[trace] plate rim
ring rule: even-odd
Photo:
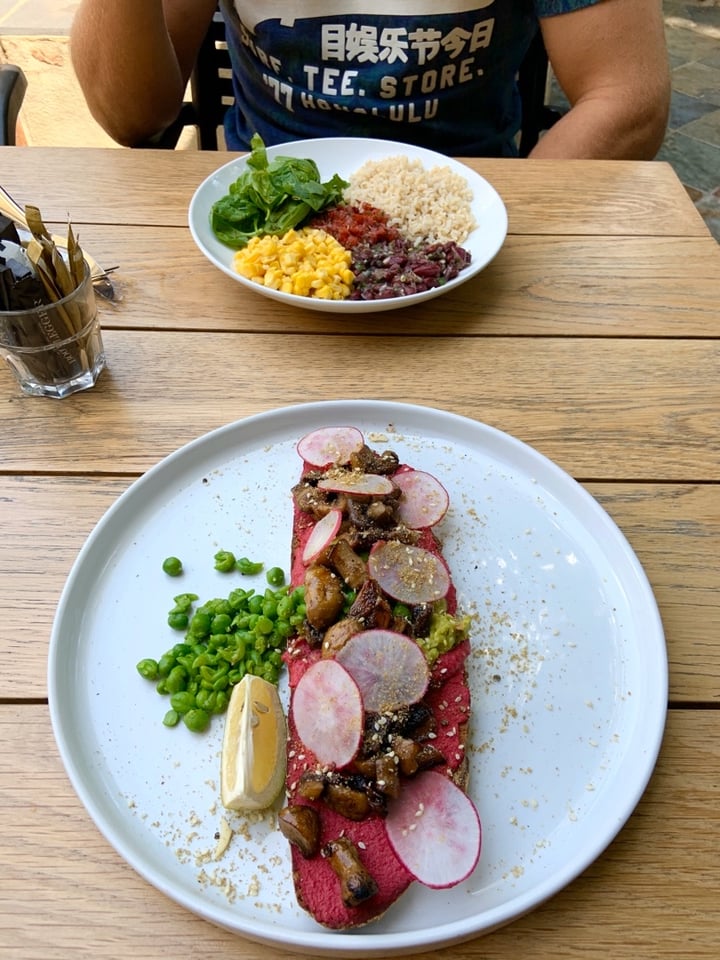
[[[52,730],[69,780],[97,828],[112,847],[145,880],[188,911],[231,932],[268,945],[286,947],[299,952],[310,950],[320,956],[394,956],[418,950],[434,949],[482,936],[515,920],[541,905],[572,882],[609,846],[632,815],[652,776],[663,741],[667,713],[668,663],[663,624],[653,591],[644,569],[621,529],[597,500],[565,470],[529,444],[487,423],[435,407],[381,400],[330,400],[286,405],[238,419],[196,437],[161,459],[127,487],[104,513],[82,545],[63,587],[52,627],[48,656],[48,699]],[[57,684],[63,614],[84,561],[107,522],[140,492],[145,484],[156,482],[175,460],[181,460],[203,444],[221,442],[224,436],[239,430],[252,429],[276,418],[327,419],[326,415],[341,420],[352,416],[384,422],[426,415],[455,422],[489,434],[550,471],[558,481],[594,513],[617,539],[635,574],[654,619],[647,632],[654,635],[661,661],[655,663],[658,683],[650,702],[654,705],[643,762],[635,772],[633,788],[624,798],[612,827],[566,862],[564,869],[553,871],[549,880],[486,912],[490,921],[484,925],[474,925],[475,915],[421,930],[375,933],[370,926],[355,933],[330,931],[322,928],[310,931],[286,929],[246,917],[237,925],[228,925],[216,916],[211,904],[205,909],[180,892],[171,889],[134,857],[128,857],[93,798],[65,742],[59,692]],[[268,932],[269,927],[283,930],[280,937]]]
[[[385,300],[365,301],[329,301],[283,293],[251,282],[234,271],[220,260],[207,246],[200,235],[200,224],[206,222],[208,211],[203,214],[200,208],[203,197],[216,178],[232,169],[238,168],[238,174],[244,169],[249,152],[234,157],[206,176],[193,192],[188,208],[188,224],[193,241],[206,259],[223,273],[252,293],[294,307],[349,316],[374,312],[384,312],[422,304],[457,288],[480,274],[495,258],[507,239],[509,221],[506,205],[494,185],[462,161],[427,148],[388,139],[351,137],[329,137],[289,141],[266,147],[268,156],[272,158],[290,149],[294,154],[303,151],[331,150],[333,145],[356,145],[359,151],[363,145],[367,148],[389,149],[423,158],[430,164],[447,166],[466,177],[472,188],[482,187],[492,202],[494,212],[499,218],[499,226],[493,242],[483,260],[470,266],[447,284],[424,292]]]

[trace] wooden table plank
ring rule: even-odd
[[[619,161],[570,161],[563,164],[563,177],[557,177],[557,161],[515,161],[469,158],[464,161],[493,184],[507,204],[510,230],[512,234],[638,236],[709,236],[708,231],[669,164],[657,162],[642,163]],[[19,203],[38,204],[48,222],[67,222],[68,215],[74,224],[102,223],[186,226],[189,201],[203,179],[234,157],[231,153],[144,151],[31,147],[27,148],[0,148],[0,167],[3,184]]]
[[[6,369],[7,402],[2,409],[3,471],[44,472],[141,472],[178,447],[213,428],[257,412],[311,400],[374,398],[433,405],[489,423],[531,444],[579,479],[717,480],[720,463],[720,341],[699,340],[676,341],[532,338],[509,342],[503,338],[348,337],[287,334],[282,340],[272,335],[109,331],[104,336],[110,365],[93,390],[57,403],[15,394]]]
[[[720,760],[720,714],[716,711],[671,711],[665,740],[656,771],[636,811],[607,851],[578,879],[540,908],[498,931],[454,947],[421,955],[426,960],[511,960],[523,955],[539,960],[639,960],[714,960],[720,953],[720,917],[718,911],[717,849],[720,844],[720,819],[707,813],[720,805],[717,771]],[[199,952],[223,960],[287,960],[290,951],[260,946],[212,926],[176,905],[134,873],[99,834],[66,780],[53,740],[46,708],[40,705],[0,705],[0,735],[5,748],[0,754],[0,802],[5,813],[0,826],[0,940],[14,944],[8,956],[38,960],[132,956],[137,960],[195,956]],[[41,899],[27,897],[29,890],[42,890]],[[34,785],[30,801],[27,784]]]
[[[590,483],[585,485],[620,526],[644,567],[657,599],[667,638],[670,669],[670,698],[672,703],[720,703],[720,648],[715,641],[720,634],[720,574],[716,558],[720,532],[717,486],[701,485],[637,483]],[[46,668],[49,635],[60,593],[76,556],[95,524],[130,483],[130,478],[0,477],[0,519],[5,547],[0,555],[0,660],[13,668],[0,673],[0,698],[47,697]],[[35,531],[42,530],[41,549]]]
[[[480,274],[454,292],[421,307],[342,317],[344,333],[510,336],[627,336],[716,337],[718,332],[718,303],[720,299],[720,246],[711,238],[619,238],[600,247],[594,237],[556,237],[550,245],[543,236],[511,236],[493,262]],[[82,230],[83,243],[104,266],[120,265],[113,279],[121,300],[114,304],[101,303],[101,318],[105,327],[165,329],[324,333],[340,321],[324,312],[294,309],[249,291],[216,269],[198,250],[186,229],[90,225]]]
[[[669,164],[470,160],[506,199],[511,227],[504,247],[486,270],[441,303],[344,321],[325,313],[290,310],[243,290],[204,260],[187,231],[187,205],[197,185],[231,155],[193,152],[0,148],[0,179],[21,201],[37,203],[51,224],[73,219],[85,246],[106,265],[118,264],[119,303],[100,306],[110,366],[95,389],[59,403],[23,397],[3,366],[0,376],[0,524],[4,533],[0,553],[0,656],[7,668],[0,672],[0,804],[5,812],[0,829],[0,943],[13,960],[187,956],[203,953],[242,960],[278,960],[289,952],[260,946],[209,925],[173,903],[135,874],[97,831],[68,782],[53,741],[45,699],[48,640],[57,601],[75,556],[99,517],[136,476],[187,441],[241,417],[306,400],[368,397],[427,404],[471,416],[527,441],[579,479],[617,521],[646,570],[665,625],[670,663],[670,715],[658,768],[637,810],[611,846],[584,874],[547,904],[502,930],[451,949],[424,954],[431,960],[567,960],[708,960],[720,956],[718,771],[720,759],[720,590],[717,545],[720,528],[720,347],[716,325],[720,286],[720,252]]]

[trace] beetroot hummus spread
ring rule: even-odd
[[[286,654],[291,694],[287,756],[287,805],[280,814],[280,827],[291,842],[293,877],[298,901],[320,924],[336,930],[360,926],[382,915],[416,878],[432,886],[449,886],[463,878],[417,877],[412,852],[394,838],[409,833],[390,824],[402,804],[407,784],[425,776],[425,783],[456,792],[465,786],[467,771],[465,748],[471,700],[464,667],[470,650],[467,618],[457,617],[455,589],[432,526],[418,526],[417,516],[439,522],[448,506],[420,474],[399,493],[397,477],[410,471],[390,454],[377,455],[363,444],[342,463],[319,464],[304,459],[300,482],[293,488],[294,506],[291,577],[293,586],[306,585],[307,620],[288,644]],[[384,651],[378,672],[392,671],[397,657],[416,645],[424,650],[416,694],[369,711],[365,706],[379,695],[363,672],[354,672],[347,644],[367,644],[371,652],[375,641]],[[303,734],[314,729],[305,703],[326,703],[313,700],[323,664],[329,658],[346,665],[357,685],[363,707],[360,719],[342,701],[323,731]],[[428,653],[426,642],[438,611],[456,630],[453,642]],[[340,725],[357,731],[357,746],[338,763]],[[469,837],[477,826],[477,856],[469,861],[472,869],[479,853],[479,825],[471,818]],[[397,570],[398,560],[407,552],[409,568]],[[394,685],[381,676],[378,683],[391,691]],[[414,813],[419,822],[425,805],[421,803]],[[431,832],[422,842],[432,842]]]

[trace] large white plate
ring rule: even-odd
[[[249,418],[203,436],[165,459],[130,487],[100,521],[77,558],[61,598],[52,634],[49,661],[50,710],[55,734],[70,779],[92,818],[115,849],[148,881],[179,903],[210,921],[263,942],[329,956],[388,955],[446,944],[491,930],[527,912],[566,885],[598,856],[630,816],[653,770],[665,725],[667,666],[662,626],[650,587],[635,554],[611,519],[578,483],[532,448],[486,425],[434,409],[374,401],[341,401],[293,406]],[[357,424],[375,448],[394,448],[405,461],[435,473],[449,489],[452,506],[439,531],[457,583],[460,605],[477,616],[469,668],[473,700],[470,790],[482,817],[485,843],[479,865],[468,881],[449,891],[432,891],[415,884],[377,923],[348,934],[322,929],[295,905],[286,841],[267,821],[227,817],[237,832],[222,859],[208,861],[223,814],[219,799],[220,717],[205,736],[161,725],[167,702],[134,669],[138,659],[162,654],[179,636],[164,625],[173,594],[192,590],[203,599],[227,595],[239,580],[213,571],[213,555],[221,547],[288,569],[292,509],[289,490],[301,469],[294,442],[315,426]],[[184,560],[186,573],[175,581],[162,574],[162,559],[172,553]]]
[[[473,193],[472,210],[477,226],[463,245],[472,255],[471,263],[455,278],[443,286],[422,293],[378,301],[330,301],[284,293],[264,287],[239,275],[233,268],[234,251],[220,242],[215,236],[210,225],[210,212],[213,204],[227,193],[230,186],[246,168],[246,157],[233,159],[212,174],[197,188],[189,206],[189,225],[192,236],[202,253],[223,272],[252,291],[297,307],[346,314],[383,311],[419,304],[453,290],[479,273],[495,256],[504,242],[508,224],[506,209],[499,195],[487,181],[464,164],[433,151],[391,141],[356,138],[329,138],[292,142],[267,148],[269,159],[279,155],[314,159],[324,181],[336,173],[346,180],[367,161],[403,154],[412,159],[419,159],[426,170],[439,165],[447,168],[465,178]]]

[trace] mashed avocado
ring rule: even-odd
[[[432,615],[430,626],[430,631],[427,637],[417,639],[417,643],[423,651],[430,667],[440,656],[467,638],[470,627],[470,616],[454,617],[446,612],[445,605],[441,602],[436,607]]]

